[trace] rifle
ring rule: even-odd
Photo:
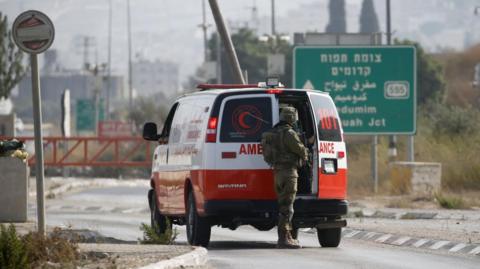
[[[302,142],[307,149],[308,152],[307,157],[307,161],[298,169],[299,175],[299,180],[300,178],[304,178],[307,180],[306,184],[299,184],[299,187],[303,186],[302,190],[298,189],[300,193],[311,193],[311,180],[313,180],[312,165],[313,167],[313,158],[312,149],[313,145],[309,145],[307,137],[305,132],[300,132],[299,131]]]

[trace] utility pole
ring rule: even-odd
[[[386,0],[386,16],[387,34],[386,32],[387,38],[387,45],[392,45],[392,41],[391,39],[392,35],[391,26],[391,2],[390,0]],[[395,135],[391,135],[390,137],[389,135],[389,144],[388,155],[390,162],[394,162],[397,155],[397,150],[396,146],[397,142],[397,138]]]
[[[89,36],[83,36],[83,64],[82,69],[88,69],[90,54],[90,48],[94,46],[95,46],[96,41],[93,37]]]
[[[246,84],[240,66],[230,35],[226,26],[222,15],[219,8],[218,4],[216,0],[209,0],[209,2],[217,27],[219,34],[226,49],[227,55],[233,70],[233,77],[235,78],[236,82],[242,84]]]
[[[386,14],[387,32],[387,45],[391,45],[391,9],[391,5],[390,0],[386,0]]]
[[[112,0],[109,0],[109,7],[108,28],[108,55],[107,61],[108,63],[107,78],[106,97],[106,119],[109,120],[110,118],[110,106],[111,76],[111,57],[112,25]]]
[[[203,20],[202,24],[199,25],[200,29],[201,27],[203,31],[204,47],[204,62],[206,62],[209,60],[208,57],[208,47],[207,30],[209,26],[206,21],[206,11],[205,0],[202,0],[202,14]]]
[[[87,36],[84,37],[84,42],[83,47],[84,45],[84,49],[83,54],[84,52],[83,59],[83,68],[85,68],[87,67],[88,59],[89,43],[89,37]]]
[[[132,63],[131,52],[132,48],[131,33],[131,25],[130,4],[130,0],[127,0],[127,22],[128,42],[128,83],[129,97],[129,101],[128,106],[129,112],[132,111],[133,107],[133,103],[132,74]]]
[[[271,33],[274,37],[276,36],[275,21],[275,0],[271,0],[271,29],[272,33]]]
[[[222,82],[222,52],[220,36],[217,29],[216,48],[216,64],[217,84],[221,84]]]
[[[256,1],[254,0],[253,5],[249,7],[248,7],[251,11],[251,24],[249,24],[251,29],[253,29],[255,33],[258,33],[259,28],[259,24],[258,9],[256,3]]]

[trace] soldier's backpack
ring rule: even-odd
[[[261,144],[262,146],[263,157],[266,163],[272,166],[279,160],[280,150],[282,146],[281,142],[282,136],[282,132],[281,128],[273,127],[262,134]]]

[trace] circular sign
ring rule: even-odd
[[[13,38],[18,47],[25,52],[35,54],[42,53],[50,47],[54,39],[54,26],[51,20],[43,13],[35,10],[31,10],[22,13],[15,19],[12,30],[13,34]]]
[[[250,105],[241,105],[233,111],[232,116],[232,125],[235,130],[240,133],[243,133],[247,135],[252,135],[258,132],[262,126],[262,118],[263,116],[259,109],[254,106]]]

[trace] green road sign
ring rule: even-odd
[[[294,51],[294,88],[308,88],[328,92],[337,106],[345,133],[350,134],[414,134],[416,130],[416,57],[415,46],[391,46],[351,47],[296,47]]]
[[[76,107],[76,128],[77,132],[88,131],[95,131],[95,115],[96,111],[95,106],[95,100],[87,99],[78,99]],[[100,109],[99,120],[104,120],[103,98],[99,103]]]

